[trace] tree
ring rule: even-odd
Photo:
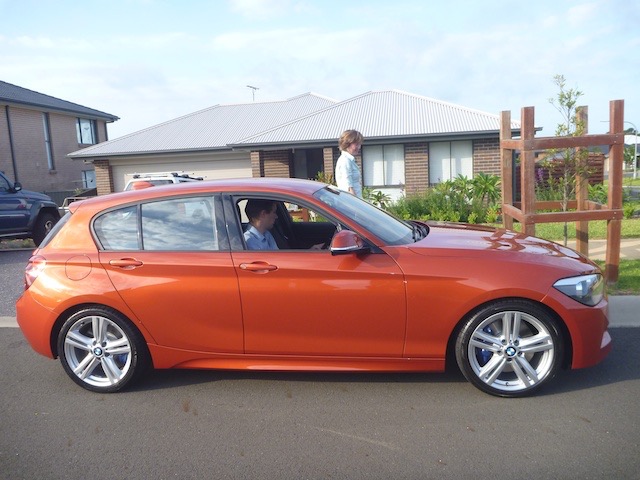
[[[561,205],[563,211],[567,211],[569,202],[575,198],[576,188],[576,174],[587,178],[589,174],[587,163],[588,151],[583,149],[570,148],[566,149],[552,149],[547,151],[545,157],[545,164],[555,170],[560,169],[560,174],[556,180],[561,192]],[[564,75],[554,75],[554,82],[560,90],[555,97],[550,98],[549,102],[559,111],[562,117],[562,122],[557,125],[556,136],[582,136],[586,130],[586,125],[579,117],[578,99],[584,94],[579,90],[566,87],[566,81]],[[564,226],[564,244],[567,244],[568,235],[567,222]]]

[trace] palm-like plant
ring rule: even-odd
[[[473,194],[475,198],[479,198],[483,204],[491,205],[499,202],[501,197],[500,177],[495,175],[490,175],[480,171],[474,178],[472,182],[473,184]]]

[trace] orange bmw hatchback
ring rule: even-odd
[[[68,376],[83,388],[98,392],[115,392],[140,380],[149,368],[432,372],[443,371],[449,363],[456,364],[473,385],[490,394],[506,397],[529,395],[550,382],[559,369],[591,367],[601,361],[611,349],[607,315],[608,307],[601,270],[587,258],[561,245],[511,231],[461,224],[442,224],[399,220],[355,196],[314,181],[266,178],[189,183],[113,194],[73,203],[67,215],[57,224],[30,259],[25,272],[25,291],[17,303],[17,322],[36,353],[59,359]]]

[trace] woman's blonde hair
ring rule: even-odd
[[[339,139],[339,149],[342,151],[346,150],[350,145],[354,143],[358,143],[362,144],[364,139],[363,135],[359,131],[355,130],[345,130],[341,135]]]

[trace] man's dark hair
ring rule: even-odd
[[[271,212],[276,202],[272,200],[260,199],[249,199],[245,207],[245,212],[249,220],[260,218],[259,217],[262,211]]]

